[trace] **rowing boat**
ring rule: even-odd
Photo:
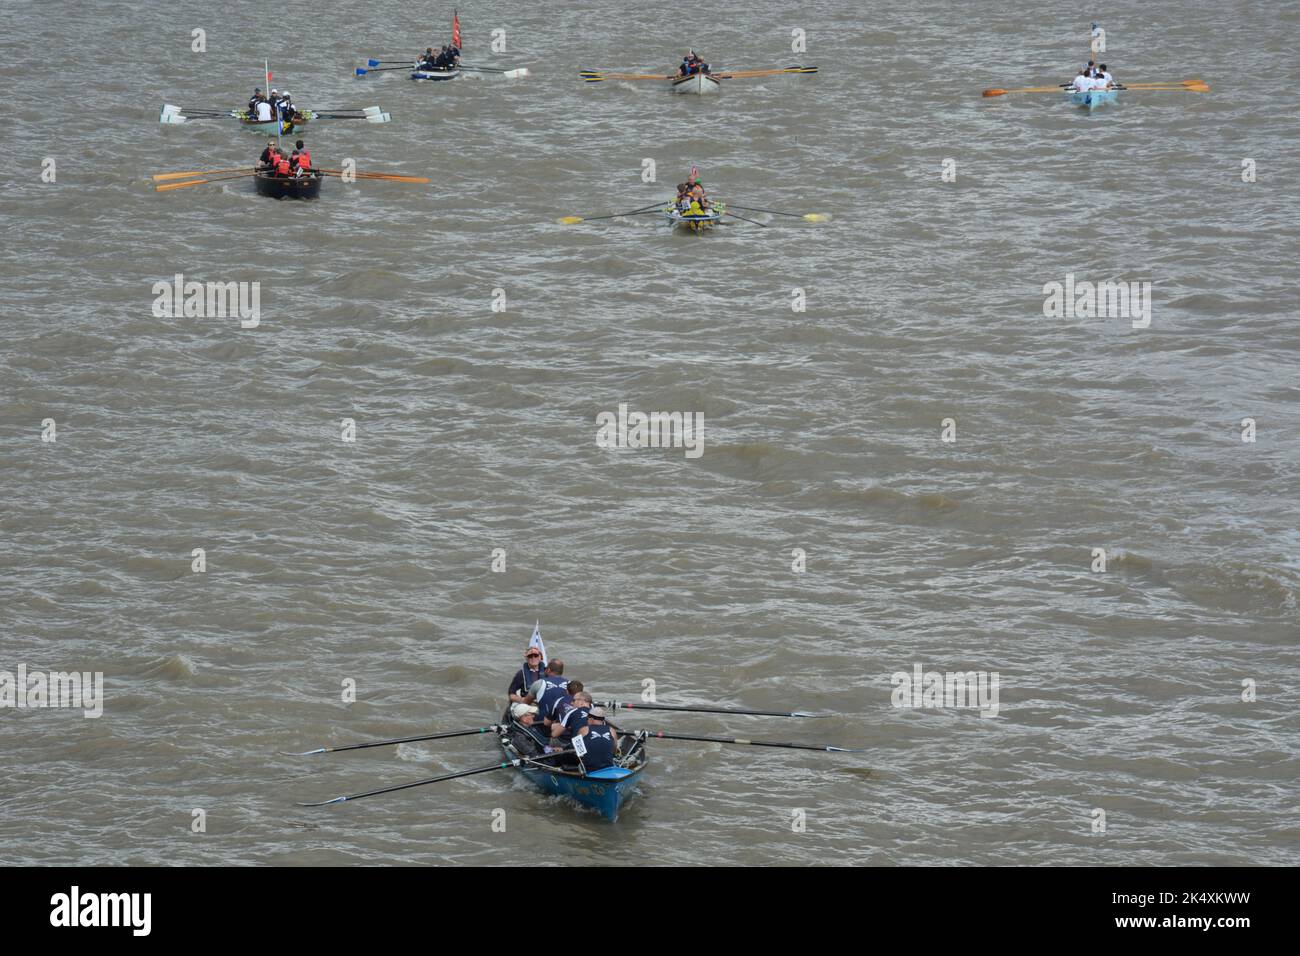
[[[257,193],[262,196],[279,199],[315,199],[319,196],[323,175],[319,172],[313,172],[307,175],[298,177],[282,177],[263,172],[257,172],[254,177]]]
[[[722,221],[725,209],[719,204],[714,204],[709,211],[695,214],[683,211],[671,204],[665,208],[664,213],[667,222],[672,228],[698,233],[706,231]]]
[[[258,121],[245,109],[217,110],[187,110],[172,104],[164,104],[160,116],[160,123],[164,125],[181,125],[197,120],[234,118],[239,122],[242,128],[259,134],[274,135],[278,133],[290,135],[298,131],[305,124],[313,120],[350,119],[379,124],[391,122],[391,115],[374,106],[364,108],[329,111],[304,109],[295,111],[292,120],[284,123],[282,130],[278,120]]]
[[[416,68],[410,73],[410,78],[415,81],[447,81],[456,79],[462,75],[462,71],[457,68],[452,68],[444,70],[436,70],[420,69]]]
[[[279,121],[275,120],[267,121],[259,121],[246,111],[232,111],[232,115],[236,116],[239,120],[242,128],[256,133],[274,135],[279,131],[283,135],[292,135],[308,122],[317,118],[317,114],[311,110],[302,110],[294,112],[291,120],[284,122],[282,129]]]
[[[619,737],[623,755],[617,759],[616,765],[590,773],[584,773],[578,765],[566,766],[556,759],[539,760],[543,753],[542,745],[532,731],[515,721],[507,708],[498,738],[507,760],[520,761],[516,766],[527,780],[544,793],[568,798],[582,806],[595,811],[611,821],[616,820],[621,808],[637,786],[648,759],[644,747],[644,739],[632,734],[620,732]]]
[[[1070,102],[1074,105],[1080,106],[1090,110],[1105,104],[1113,104],[1117,102],[1118,90],[1089,90],[1087,91],[1070,91],[1069,96]]]
[[[701,72],[684,77],[679,77],[672,80],[671,88],[674,93],[689,94],[706,94],[719,92],[721,83],[711,75]]]

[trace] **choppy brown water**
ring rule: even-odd
[[[1049,96],[980,98],[980,89],[1059,83],[1086,53],[1086,16],[1046,4],[1007,3],[981,14],[938,3],[697,4],[683,36],[679,5],[463,3],[466,59],[532,69],[528,80],[415,85],[396,74],[350,79],[360,59],[445,41],[447,10],[430,25],[407,4],[293,3],[307,30],[253,30],[264,5],[143,5],[5,4],[0,76],[25,113],[6,116],[0,426],[0,669],[103,670],[106,714],[1,710],[0,862],[510,864],[548,840],[568,863],[1282,863],[1297,850],[1297,355],[1294,5],[1156,3],[1103,19],[1120,79],[1205,78],[1213,94],[1149,93],[1088,115]],[[625,725],[869,747],[847,756],[659,742],[639,796],[612,827],[493,774],[319,811],[293,805],[493,761],[483,738],[293,762],[275,751],[492,721],[535,618],[554,652],[602,696],[632,698],[651,677],[663,701],[834,711],[824,722],[672,715]],[[306,106],[383,106],[393,124],[321,124],[307,136],[318,164],[433,176],[431,187],[327,182],[319,204],[271,203],[242,182],[155,194],[149,173],[246,164],[260,141],[225,122],[160,128],[162,102],[215,107],[244,102],[268,56],[277,81]],[[554,219],[654,203],[694,160],[717,191],[744,205],[833,213],[825,226],[765,217],[703,238],[672,235],[647,218],[560,227]],[[702,101],[631,84],[582,85],[578,68],[665,69],[689,43],[723,68],[818,63],[818,77],[749,81]],[[1000,716],[893,708],[890,675],[914,668],[999,672]],[[153,283],[179,272],[199,281],[262,281],[262,323],[152,317]],[[705,453],[597,448],[595,415],[618,406],[705,414]],[[1043,316],[1043,286],[1066,277],[1152,281],[1153,323]],[[86,70],[60,66],[69,36],[99,37]],[[507,54],[483,56],[496,27],[507,29]],[[788,53],[793,27],[808,31],[808,53]],[[208,30],[208,53],[189,52],[192,28]],[[660,186],[641,183],[645,158],[658,162]],[[39,182],[42,158],[56,158],[57,183]],[[190,833],[192,809],[208,811],[208,833]],[[357,442],[339,441],[340,419],[357,421]],[[358,703],[340,703],[343,679],[357,681]],[[1106,573],[1091,571],[1093,548],[1109,550]],[[202,547],[209,570],[192,574],[190,550]],[[1257,421],[1257,442],[1241,442],[1241,419]]]

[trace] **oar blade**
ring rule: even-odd
[[[346,796],[340,796],[326,801],[306,803],[298,802],[297,805],[301,807],[318,807],[342,803],[350,799]]]
[[[359,67],[355,69],[355,75],[361,77],[367,75],[368,69]]]
[[[1008,90],[997,88],[991,88],[989,89],[985,89],[982,94],[983,97],[995,97],[1005,95]]]
[[[802,216],[803,219],[810,222],[826,222],[830,220],[830,216],[828,214],[816,213],[807,213]]]
[[[331,748],[317,748],[317,749],[301,752],[291,752],[279,751],[278,754],[286,756],[305,756],[316,755],[331,752]]]
[[[558,219],[556,223],[567,225],[577,224],[584,221],[584,217],[578,216],[567,216]]]
[[[368,57],[367,64],[368,67],[377,67],[381,65],[382,61]]]

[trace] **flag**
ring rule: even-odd
[[[461,48],[461,38],[460,27],[458,17],[458,13],[454,12],[453,17],[452,36],[451,45],[459,51]]]
[[[540,624],[538,620],[536,624],[529,643],[529,648],[536,648],[541,652],[543,668],[547,664],[548,660],[542,638],[540,632]]]

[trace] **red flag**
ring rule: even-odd
[[[461,48],[461,38],[460,27],[458,17],[458,13],[454,12],[453,17],[452,36],[451,45],[459,51]]]

